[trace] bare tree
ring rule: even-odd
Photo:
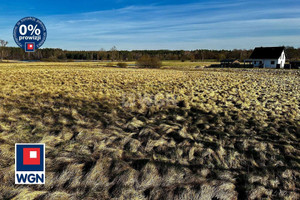
[[[0,38],[0,42],[1,54],[1,60],[3,60],[4,51],[4,47],[6,47],[8,43],[8,41],[2,40]]]
[[[113,61],[117,59],[118,57],[118,51],[116,46],[114,46],[110,49],[111,55],[111,60]]]

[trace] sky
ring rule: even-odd
[[[149,0],[145,1],[133,0],[64,0],[53,0],[49,1],[35,0],[25,1],[17,0],[9,1],[0,0],[0,38],[9,42],[9,46],[17,46],[14,41],[12,32],[17,21],[24,17],[33,16],[43,21],[47,29],[48,34],[47,39],[42,48],[59,48],[67,50],[98,50],[103,49],[108,50],[114,46],[119,50],[165,49],[178,50],[211,49],[251,49],[257,46],[289,46],[300,47],[300,0],[294,0],[220,0],[200,0],[196,1],[182,0]]]

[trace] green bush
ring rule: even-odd
[[[112,62],[108,62],[106,65],[106,67],[113,67],[114,66]]]
[[[121,68],[125,68],[129,65],[126,64],[128,63],[121,62],[117,63],[117,66]]]
[[[138,67],[149,68],[160,68],[162,65],[161,61],[156,57],[151,57],[147,55],[142,56],[139,60],[138,58],[136,65],[137,64]]]

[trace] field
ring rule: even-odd
[[[0,63],[0,199],[205,199],[221,200],[230,199],[300,199],[300,151],[299,147],[300,125],[300,70],[235,69],[195,69],[195,66],[204,66],[209,63],[164,63],[164,69],[109,68],[100,63]],[[27,143],[46,143],[46,185],[14,185],[14,144]]]
[[[205,62],[195,61],[196,62],[188,61],[183,61],[185,62],[177,61],[162,61],[162,69],[171,69],[188,70],[201,68],[207,66],[209,66],[213,64],[220,64],[219,62],[215,62],[209,61]],[[82,61],[84,62],[76,62],[71,64],[74,66],[83,66],[81,65],[88,66],[94,66],[101,67],[101,66],[105,67],[108,63],[114,65],[112,66],[117,66],[118,61],[112,62],[104,62],[106,61],[98,62],[88,62]],[[53,64],[57,66],[58,65],[62,66],[61,65],[65,66],[67,64],[65,63],[41,63],[44,66],[52,66]],[[128,61],[123,63],[128,64],[128,68],[135,68],[136,66],[136,62],[132,61]],[[5,60],[2,62],[11,63],[17,63],[19,64],[23,62],[21,61],[9,60]],[[36,66],[40,65],[40,63],[38,63],[33,62],[29,64],[31,65],[32,66]],[[24,64],[27,65],[29,65],[28,64]]]

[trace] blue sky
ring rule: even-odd
[[[200,1],[168,0],[157,1],[153,0],[144,1],[132,0],[105,0],[101,1],[93,0],[82,1],[74,0],[64,0],[39,1],[35,0],[25,1],[16,0],[12,1],[0,0],[0,38],[9,41],[9,46],[16,46],[12,36],[13,27],[18,20],[27,16],[34,16],[42,20],[48,29],[48,37],[43,47],[58,48],[73,50],[98,50],[102,48],[109,50],[113,45],[122,50],[143,49],[233,49],[249,49],[258,46],[277,46],[282,45],[300,47],[300,1],[296,0],[235,0],[204,0]]]

